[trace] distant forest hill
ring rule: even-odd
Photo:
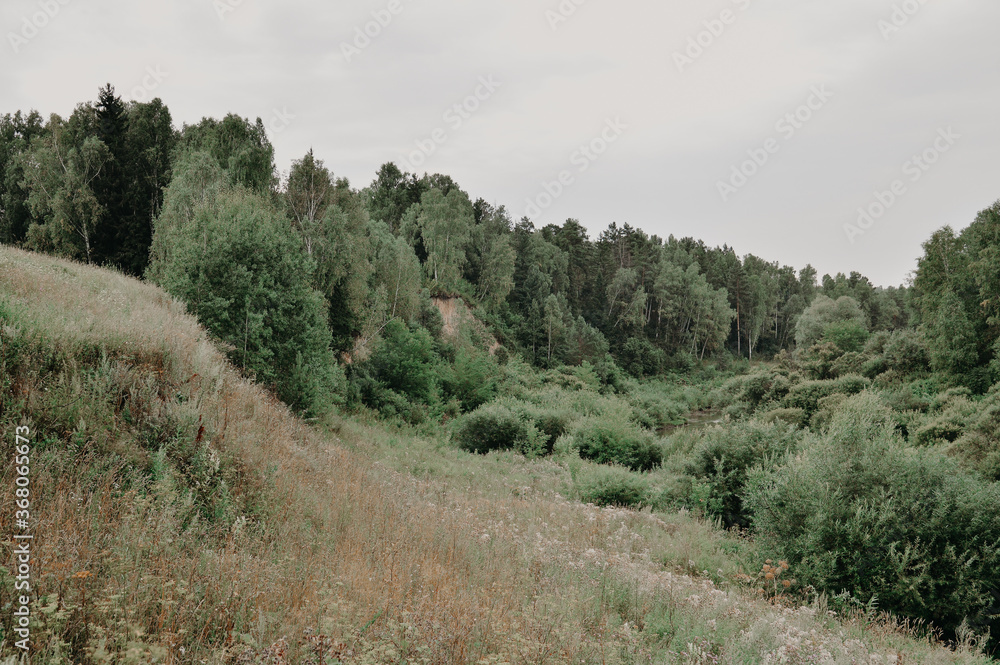
[[[541,368],[612,361],[636,377],[689,368],[702,359],[725,357],[767,358],[784,351],[829,344],[856,349],[871,333],[911,328],[925,336],[937,371],[965,377],[978,388],[997,380],[1000,322],[1000,204],[993,204],[959,235],[946,227],[928,239],[912,287],[878,288],[858,273],[819,277],[810,265],[799,270],[689,238],[658,238],[630,226],[613,224],[593,240],[577,220],[536,228],[529,219],[513,220],[506,209],[469,196],[450,176],[403,173],[391,162],[380,167],[372,183],[359,190],[337,177],[311,151],[293,163],[286,179],[277,178],[273,149],[262,122],[231,115],[176,129],[162,100],[124,103],[110,84],[100,90],[96,101],[81,103],[68,118],[20,112],[0,117],[0,242],[107,266],[154,280],[185,300],[213,332],[236,348],[234,359],[263,377],[278,378],[286,368],[328,350],[336,359],[375,346],[394,322],[412,328],[434,328],[430,297],[462,296],[506,350]],[[309,341],[274,321],[284,315],[309,328],[311,316],[325,324]]]

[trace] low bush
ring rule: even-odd
[[[826,429],[839,408],[849,397],[842,393],[835,393],[818,401],[818,408],[812,416],[809,422],[810,428],[816,432],[820,432]]]
[[[615,466],[601,466],[584,473],[577,483],[577,488],[581,501],[603,506],[633,507],[648,503],[650,492],[647,480],[643,477],[635,474],[624,468]]]
[[[948,449],[949,454],[961,461],[966,467],[976,471],[989,480],[1000,481],[1000,386],[995,386],[990,394],[978,405],[977,413],[971,418],[967,427]]]
[[[860,353],[856,352],[848,352],[833,362],[830,370],[833,377],[840,377],[848,375],[862,375],[866,364],[866,357]]]
[[[925,338],[918,332],[910,330],[893,331],[886,344],[884,350],[884,358],[886,366],[908,375],[923,373],[929,371],[931,363],[929,347]]]
[[[474,453],[483,454],[498,450],[515,450],[524,452],[528,450],[531,439],[527,422],[522,416],[504,404],[488,404],[461,418],[458,422],[454,438],[462,449]]]
[[[856,394],[870,387],[871,382],[863,377],[856,375],[848,375],[838,379],[822,381],[805,381],[792,387],[784,402],[784,407],[802,409],[809,419],[818,410],[820,400],[836,393],[848,395]]]
[[[444,394],[459,401],[462,411],[469,412],[494,399],[498,389],[499,365],[493,357],[470,346],[456,349],[454,362],[440,370]]]
[[[952,415],[942,415],[932,420],[928,423],[918,428],[913,434],[912,439],[916,444],[926,446],[944,442],[952,442],[958,439],[965,429],[965,423]]]
[[[630,337],[625,343],[618,355],[619,364],[630,374],[635,377],[654,376],[662,372],[667,363],[666,353],[644,337]]]
[[[780,422],[800,427],[804,427],[808,421],[804,410],[797,408],[778,408],[763,414],[762,419],[766,422],[771,423]]]
[[[662,451],[655,443],[651,435],[641,430],[633,424],[606,420],[588,419],[579,425],[574,435],[575,444],[582,458],[602,464],[617,464],[636,471],[646,471],[659,467],[662,461]]]
[[[953,636],[965,619],[974,630],[997,629],[994,594],[1000,587],[1000,485],[984,482],[941,455],[906,449],[897,433],[891,412],[870,392],[849,399],[831,423],[828,436],[807,446],[780,468],[761,468],[749,474],[745,501],[752,514],[756,541],[763,551],[772,552],[791,562],[800,581],[832,594],[851,589],[860,599],[877,598],[879,607],[906,617],[930,622]]]
[[[747,422],[740,422],[728,428],[711,428],[705,431],[701,441],[695,448],[685,470],[688,475],[702,482],[708,489],[709,495],[704,503],[708,506],[707,512],[711,515],[721,518],[726,528],[749,526],[751,517],[744,507],[743,492],[749,470],[759,464],[769,468],[781,464],[789,453],[798,450],[803,433],[795,427],[784,423],[767,423],[754,420]]]
[[[721,399],[716,400],[716,406],[722,406],[724,402],[729,405],[737,406],[739,411],[746,413],[752,413],[765,404],[780,402],[789,392],[792,386],[792,381],[786,375],[770,370],[764,370],[749,375],[736,377],[726,382],[719,391]]]
[[[375,379],[388,388],[405,396],[412,401],[428,404],[438,401],[440,393],[440,383],[439,368],[441,361],[435,350],[433,339],[426,329],[418,327],[410,328],[395,319],[387,324],[383,333],[384,339],[365,365]]]

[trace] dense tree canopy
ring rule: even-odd
[[[109,84],[99,90],[96,101],[79,105],[68,119],[20,113],[0,117],[0,240],[164,280],[164,266],[173,265],[180,237],[197,216],[222,214],[214,207],[240,190],[268,209],[269,220],[282,220],[304,256],[309,286],[322,296],[331,349],[345,357],[374,350],[390,321],[429,326],[430,297],[462,297],[488,323],[495,342],[541,366],[597,361],[608,353],[636,373],[649,374],[728,354],[751,359],[831,344],[842,353],[860,351],[870,334],[913,328],[928,341],[933,368],[986,389],[995,373],[1000,332],[1000,203],[985,211],[961,234],[945,227],[928,240],[911,288],[880,288],[858,273],[819,276],[810,265],[801,270],[688,238],[651,236],[629,225],[613,223],[592,239],[578,219],[537,229],[529,219],[513,220],[503,206],[472,197],[449,175],[405,173],[392,163],[381,165],[369,186],[359,190],[335,175],[311,149],[278,181],[272,146],[262,123],[231,114],[174,130],[168,108],[160,101],[124,103]]]

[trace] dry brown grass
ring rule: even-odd
[[[29,372],[17,378],[1,425],[17,410],[38,437],[51,436],[64,447],[46,455],[47,466],[33,468],[37,579],[34,630],[37,662],[290,663],[468,663],[837,662],[979,663],[972,653],[954,653],[907,636],[903,630],[838,623],[821,609],[774,606],[663,565],[665,548],[697,548],[713,537],[707,527],[683,516],[670,517],[574,504],[543,486],[498,492],[495,485],[420,478],[387,467],[365,453],[362,438],[391,436],[377,426],[355,426],[340,433],[351,445],[302,423],[268,393],[238,375],[182,306],[158,289],[118,274],[0,247],[0,301],[13,305],[20,329],[3,334],[43,343],[63,354],[50,379]],[[141,471],[154,455],[130,442],[137,418],[148,424],[175,423],[178,435],[221,459],[238,514],[214,521],[199,516],[191,495],[168,477],[151,477]],[[5,489],[0,510],[0,529],[9,534],[13,507]],[[540,461],[537,477],[552,480],[566,471],[552,461]],[[483,473],[495,468],[497,457],[466,462]],[[2,488],[13,487],[10,468],[0,470]],[[15,654],[8,638],[0,655]]]

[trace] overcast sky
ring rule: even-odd
[[[811,262],[821,273],[858,270],[880,285],[904,283],[930,233],[941,226],[966,227],[978,212],[1000,198],[1000,40],[1000,4],[995,0],[572,0],[307,2],[300,0],[175,0],[155,3],[118,0],[3,0],[0,10],[0,113],[31,109],[65,115],[109,81],[125,99],[163,98],[178,125],[231,112],[267,123],[282,172],[311,147],[333,172],[360,187],[370,184],[379,165],[390,160],[409,170],[448,173],[473,197],[506,205],[516,219],[528,213],[537,226],[577,218],[596,236],[613,220],[661,236],[692,236],[799,268]]]

